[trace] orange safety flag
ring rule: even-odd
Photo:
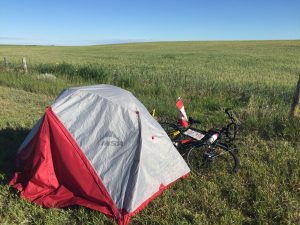
[[[176,103],[177,108],[179,109],[180,113],[179,123],[185,128],[187,128],[189,125],[189,123],[187,115],[185,111],[184,104],[183,106],[183,101],[181,97],[179,97]]]

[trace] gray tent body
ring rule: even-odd
[[[133,212],[156,193],[160,190],[161,185],[166,186],[190,172],[190,170],[181,156],[173,145],[165,132],[159,124],[149,113],[142,103],[128,91],[111,85],[98,85],[94,86],[79,87],[67,89],[60,94],[52,105],[52,110],[60,121],[69,132],[87,158],[110,195],[117,208],[124,209],[128,212]],[[20,149],[21,150],[31,139],[35,135],[41,123],[40,120],[27,137]]]

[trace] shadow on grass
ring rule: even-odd
[[[12,178],[14,173],[16,169],[15,165],[17,164],[15,162],[17,151],[27,135],[31,130],[19,128],[15,129],[11,128],[5,128],[0,131],[0,185],[7,185]],[[113,219],[107,218],[102,214],[99,214],[93,210],[86,208],[83,215],[88,219],[91,217],[99,217],[103,218],[102,224],[107,225],[111,225],[115,224]],[[82,207],[77,205],[66,207],[72,210],[71,216],[78,218],[78,213],[80,213]],[[75,224],[82,224],[82,221],[79,219],[75,219]],[[16,193],[18,192],[15,188],[11,188],[11,193]]]
[[[11,128],[5,128],[1,130],[0,131],[0,175],[2,175],[5,177],[2,179],[0,179],[0,184],[6,184],[9,182],[12,177],[14,172],[15,172],[15,160],[17,151],[19,147],[25,138],[29,131],[28,129],[18,128],[15,129]]]

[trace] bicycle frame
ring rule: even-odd
[[[191,117],[189,117],[189,121],[190,125],[186,128],[175,125],[173,125],[175,129],[175,130],[168,135],[171,136],[172,143],[173,142],[176,147],[183,147],[181,146],[190,147],[195,147],[206,144],[211,144],[207,143],[207,142],[211,135],[215,134],[219,134],[216,140],[212,144],[216,143],[215,144],[219,143],[223,146],[227,148],[228,148],[228,144],[232,143],[235,140],[239,124],[230,112],[230,109],[225,109],[225,112],[229,118],[230,122],[224,127],[220,129],[211,129],[207,131],[201,130],[193,127],[192,125],[197,123],[201,123],[199,121],[195,120]],[[197,139],[192,135],[187,132],[190,131],[190,133],[194,133],[199,135],[199,138],[202,134],[202,138]],[[225,137],[224,143],[219,142],[223,139],[224,135]],[[230,128],[233,127],[233,133],[231,133]]]
[[[224,165],[224,160],[228,162],[230,166],[229,167],[231,172],[235,173],[239,166],[239,159],[236,154],[238,148],[230,146],[236,137],[237,131],[239,125],[237,121],[230,112],[228,108],[224,111],[229,118],[229,123],[225,126],[219,129],[201,130],[193,127],[193,124],[200,123],[200,122],[193,119],[194,118],[189,117],[188,126],[183,126],[183,124],[179,122],[178,124],[169,124],[165,123],[167,130],[168,135],[175,146],[183,157],[186,158],[187,162],[190,167],[195,173],[199,175],[200,173],[199,171],[201,167],[200,165],[211,165],[215,160],[223,163],[218,165]],[[234,164],[230,164],[232,162]]]

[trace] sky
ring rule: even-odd
[[[48,45],[88,45],[116,43],[164,41],[219,40],[271,40],[300,39],[300,0],[169,0],[92,0],[4,0],[0,0],[0,44],[25,44]]]

